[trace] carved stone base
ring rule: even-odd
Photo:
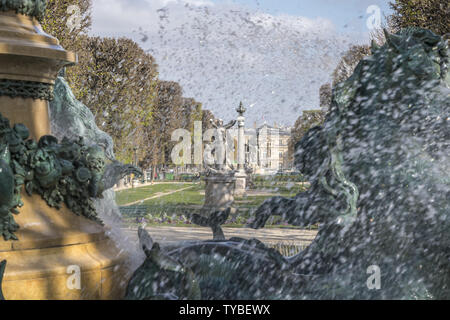
[[[124,297],[124,290],[129,277],[123,263],[125,258],[106,235],[103,227],[83,217],[76,215],[65,207],[60,210],[52,208],[38,195],[30,197],[23,193],[21,198],[25,205],[19,209],[20,214],[14,217],[20,229],[16,234],[18,241],[5,241],[0,238],[0,260],[8,260],[3,280],[3,292],[6,299],[115,299]],[[44,33],[36,19],[11,11],[0,12],[0,113],[10,120],[10,124],[23,123],[30,131],[31,137],[37,140],[44,135],[50,134],[50,125],[47,100],[51,98],[51,89],[59,70],[78,61],[76,55],[63,49],[57,39]],[[10,1],[8,6],[3,0],[2,10],[17,9],[22,2]],[[76,278],[79,269],[81,287],[77,290]],[[27,9],[31,5],[38,5],[37,1],[27,1]],[[19,12],[35,15],[21,9]]]
[[[5,241],[0,238],[0,260],[8,260],[3,281],[3,292],[6,300],[21,299],[119,299],[123,297],[125,288],[131,272],[126,269],[125,262],[126,257],[105,234],[105,228],[71,212],[65,207],[60,210],[48,207],[44,200],[39,196],[29,197],[23,194],[24,207],[20,209],[21,213],[15,217],[16,221],[21,227],[17,233],[19,241]],[[74,288],[74,277],[73,270],[80,269],[80,289]]]
[[[201,211],[201,215],[206,217],[212,212],[219,211],[223,211],[229,208],[233,204],[234,200],[234,196],[233,196],[235,185],[236,180],[233,173],[216,173],[205,177],[205,200],[204,205]]]
[[[41,27],[36,19],[10,11],[11,12],[0,12],[0,79],[17,80],[53,84],[60,69],[65,66],[73,64],[77,61],[77,57],[74,53],[65,51],[59,44],[57,39],[43,32]]]
[[[246,173],[243,171],[238,171],[235,176],[236,178],[234,194],[234,196],[239,196],[237,197],[243,196],[246,194],[246,190],[247,182],[246,184],[247,177]]]

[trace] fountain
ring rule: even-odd
[[[126,256],[107,235],[108,231],[103,225],[95,209],[94,199],[102,196],[103,191],[111,187],[115,176],[122,174],[123,168],[116,163],[107,164],[110,151],[90,141],[74,137],[66,137],[60,142],[51,133],[48,103],[54,96],[53,90],[58,71],[63,67],[76,63],[76,55],[63,49],[57,40],[43,32],[38,21],[44,13],[46,0],[29,1],[15,0],[0,2],[0,125],[1,171],[0,178],[2,189],[0,200],[0,258],[8,262],[2,281],[3,294],[6,299],[110,299],[123,297],[127,269],[124,263]],[[68,280],[70,276],[79,277],[80,287],[70,287]]]
[[[45,1],[12,0],[0,2],[0,234],[0,299],[108,299],[125,297],[129,299],[450,299],[450,273],[449,142],[450,78],[448,41],[425,29],[409,28],[395,34],[386,34],[386,44],[380,47],[373,43],[371,55],[360,62],[351,77],[335,88],[330,110],[323,125],[311,129],[296,147],[296,166],[310,181],[311,187],[293,198],[276,197],[266,201],[256,212],[250,228],[263,228],[270,216],[280,215],[284,221],[297,226],[321,224],[317,237],[309,247],[289,259],[257,240],[234,238],[226,240],[220,227],[233,209],[234,172],[225,159],[224,131],[235,124],[216,122],[215,166],[207,169],[207,187],[205,204],[200,214],[192,216],[193,222],[213,228],[214,240],[183,244],[176,248],[162,249],[143,228],[138,233],[145,261],[133,274],[125,291],[130,269],[125,264],[126,255],[110,237],[96,209],[104,204],[96,200],[105,194],[105,201],[112,201],[107,191],[125,174],[137,169],[115,162],[110,139],[93,125],[93,116],[73,96],[64,79],[56,76],[60,69],[76,62],[76,56],[59,46],[58,41],[42,32],[37,19],[44,13]],[[69,278],[79,275],[80,288],[69,286]],[[374,284],[371,273],[380,273]],[[48,104],[55,94],[49,114]]]
[[[246,191],[247,169],[245,163],[245,137],[244,133],[245,123],[245,119],[243,115],[246,111],[241,101],[239,106],[236,110],[239,115],[236,121],[232,121],[226,125],[219,119],[211,122],[215,130],[214,148],[210,152],[215,155],[208,162],[208,151],[205,160],[206,173],[205,176],[205,202],[199,214],[188,214],[196,225],[211,227],[213,232],[213,239],[218,240],[224,240],[225,238],[220,225],[224,223],[231,214],[236,214],[237,210],[233,207],[234,197],[245,195]],[[226,130],[230,129],[238,122],[238,167],[236,171],[228,160],[226,154],[229,150],[227,143]],[[214,163],[213,167],[210,163]]]
[[[164,252],[144,231],[140,232],[141,245],[148,258],[134,274],[129,284],[127,297],[131,299],[194,299],[199,295],[203,299],[450,299],[450,263],[449,150],[450,133],[449,128],[450,93],[449,48],[447,40],[425,29],[409,28],[395,34],[386,34],[387,43],[382,46],[372,45],[372,54],[361,61],[350,78],[337,86],[333,93],[331,108],[323,125],[311,129],[296,147],[296,166],[310,180],[311,188],[290,199],[278,197],[267,200],[256,212],[250,227],[262,228],[271,215],[280,215],[284,221],[297,226],[306,226],[321,223],[317,237],[308,248],[293,257],[287,258],[256,240],[233,239],[186,244]],[[182,279],[183,287],[166,280],[161,286],[159,273],[171,280]]]

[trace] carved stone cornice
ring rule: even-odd
[[[36,19],[30,16],[14,13],[14,11],[0,12],[0,79],[19,80],[54,84],[54,82],[60,69],[65,66],[74,64],[77,60],[76,53],[68,52],[61,47],[57,39],[45,33]]]
[[[0,96],[7,96],[13,98],[19,97],[24,98],[28,98],[44,100],[48,101],[53,100],[53,85],[48,83],[37,82],[17,80],[0,79]]]

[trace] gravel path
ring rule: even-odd
[[[267,244],[275,244],[279,243],[288,244],[293,244],[302,246],[307,245],[315,238],[317,231],[315,230],[291,229],[274,229],[272,228],[256,230],[247,228],[232,228],[222,227],[226,238],[237,237],[249,239],[255,238]],[[196,227],[175,227],[161,226],[159,227],[148,227],[146,228],[154,240],[159,243],[168,245],[180,242],[210,240],[212,239],[212,232],[210,228]],[[137,241],[137,229],[123,229],[132,241]]]

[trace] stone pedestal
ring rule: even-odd
[[[3,292],[6,299],[115,299],[123,297],[127,279],[127,272],[123,263],[125,258],[107,236],[106,231],[102,226],[83,217],[76,215],[64,206],[59,210],[49,207],[39,195],[29,197],[23,190],[22,197],[24,205],[15,219],[20,228],[16,233],[18,241],[5,241],[0,237],[0,260],[8,260],[3,280]],[[58,40],[44,33],[36,19],[32,16],[17,14],[13,11],[0,12],[0,111],[4,117],[9,118],[11,124],[22,123],[28,127],[32,138],[37,139],[44,135],[50,134],[50,125],[48,113],[48,100],[52,97],[54,81],[61,67],[75,63],[77,58],[74,53],[66,52],[59,44]],[[16,4],[21,5],[17,2],[0,3],[0,9],[9,9]],[[70,286],[70,281],[79,275],[81,288]]]
[[[247,176],[245,172],[246,171],[240,170],[235,175],[236,181],[235,183],[234,196],[238,196],[240,197],[246,194],[246,190],[247,184],[246,179],[247,181]]]
[[[211,228],[213,233],[213,240],[225,240],[225,237],[221,228],[221,226],[228,218],[230,214],[234,214],[237,210],[233,208],[235,181],[234,172],[213,172],[205,177],[206,186],[205,191],[205,202],[199,214],[192,214],[191,217],[192,222],[198,225]]]
[[[4,295],[6,300],[40,300],[97,299],[119,299],[124,296],[124,292],[130,273],[126,268],[124,263],[126,256],[118,251],[114,243],[107,236],[103,227],[85,218],[74,214],[64,206],[59,210],[49,207],[43,199],[37,195],[30,197],[23,193],[22,197],[24,204],[16,218],[16,222],[21,226],[16,234],[20,241],[5,241],[0,238],[0,260],[8,260],[2,286]],[[80,290],[70,285],[72,278],[78,276],[73,273],[74,267],[80,271]]]
[[[234,191],[236,179],[233,173],[216,173],[205,177],[205,200],[204,205],[201,211],[201,216],[207,217],[213,212],[220,211],[224,211],[232,206],[234,201]]]

